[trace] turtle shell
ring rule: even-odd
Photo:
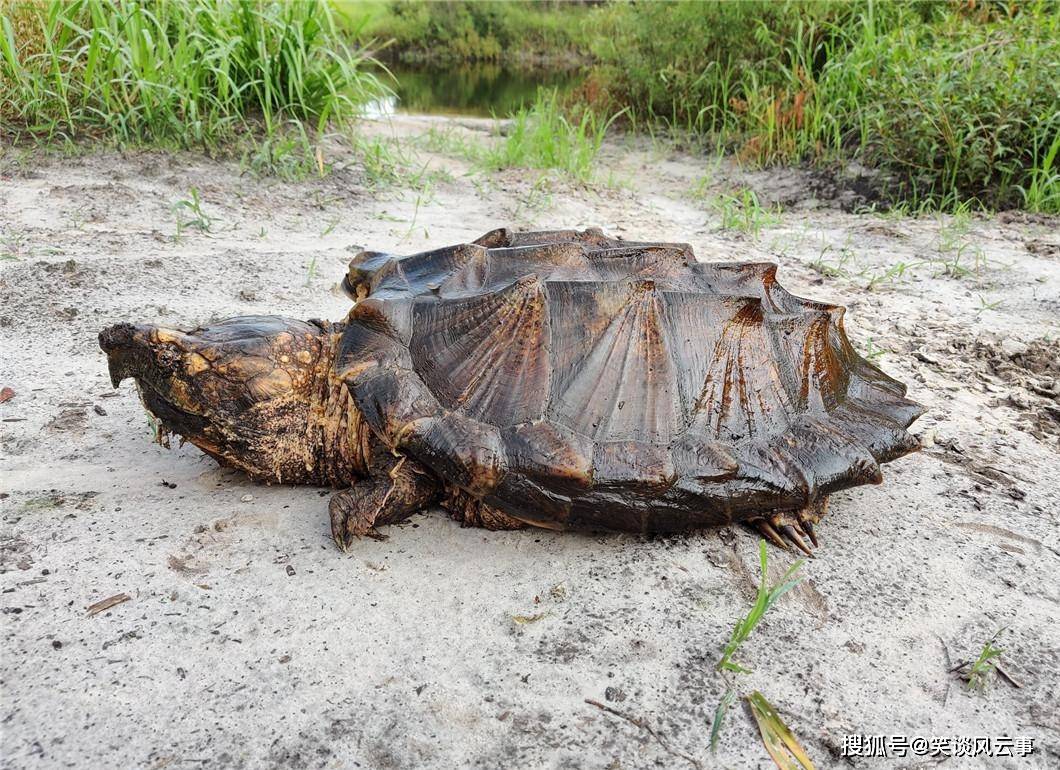
[[[334,365],[373,431],[396,451],[412,456],[450,483],[517,519],[543,527],[673,531],[750,519],[770,512],[802,509],[843,488],[881,481],[880,464],[919,447],[905,429],[923,410],[905,397],[905,387],[856,354],[843,331],[843,308],[792,296],[776,282],[774,263],[699,263],[688,245],[627,242],[606,237],[600,230],[519,233],[498,229],[472,243],[401,257],[368,251],[354,259],[345,283],[360,298],[348,317]]]

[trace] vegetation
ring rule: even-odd
[[[754,691],[746,700],[758,725],[765,747],[776,765],[782,770],[814,770],[814,765],[804,749],[781,718],[776,710],[759,691]]]
[[[363,43],[394,43],[390,50],[398,57],[406,60],[471,61],[493,61],[517,59],[527,62],[545,56],[554,63],[560,59],[575,60],[587,56],[590,30],[581,22],[589,17],[589,4],[568,0],[456,0],[449,2],[430,2],[365,0],[336,0],[335,5],[358,40]]]
[[[366,68],[364,54],[348,45],[370,46],[409,59],[433,58],[446,61],[595,62],[591,73],[546,121],[540,104],[515,114],[520,137],[509,142],[495,165],[519,163],[584,167],[580,149],[562,146],[552,159],[535,149],[547,128],[561,118],[592,144],[616,113],[633,129],[665,127],[693,134],[705,145],[731,151],[747,163],[839,163],[854,159],[879,171],[880,188],[895,203],[914,210],[1021,207],[1034,211],[1060,213],[1060,6],[1056,1],[781,0],[638,2],[483,1],[417,2],[406,0],[0,0],[0,132],[52,141],[84,137],[211,148],[236,138],[255,137],[248,164],[255,168],[313,168],[312,132],[355,115],[360,104],[385,91],[383,70]],[[732,211],[753,212],[754,206],[729,201]]]
[[[586,110],[577,120],[565,113],[555,90],[539,89],[535,100],[531,105],[519,108],[511,117],[499,139],[491,144],[472,141],[453,129],[441,130],[432,128],[416,140],[417,144],[432,152],[438,152],[461,158],[469,162],[476,171],[495,171],[508,168],[554,170],[585,183],[594,177],[596,158],[601,148],[608,128],[618,116],[604,119]]]
[[[761,163],[813,161],[825,163],[853,156],[891,175],[897,198],[946,209],[967,200],[994,207],[1022,205],[1035,210],[1060,211],[1060,169],[1055,168],[1060,131],[1060,16],[1054,3],[1040,2],[1029,5],[883,2],[828,2],[699,2],[615,4],[607,11],[596,52],[605,66],[589,97],[637,110],[642,116],[663,120],[677,127],[714,135],[745,160]]]
[[[803,560],[797,560],[785,573],[779,582],[771,588],[767,587],[768,556],[766,542],[760,539],[759,549],[761,573],[755,603],[745,616],[734,626],[730,639],[724,648],[722,656],[716,665],[717,670],[739,673],[751,673],[731,659],[735,653],[761,621],[768,610],[785,594],[797,585],[802,579],[794,577],[803,564]]]
[[[755,601],[748,613],[736,623],[716,667],[727,684],[726,690],[715,711],[712,723],[710,741],[711,750],[715,752],[725,717],[735,698],[735,684],[726,676],[731,673],[744,674],[751,672],[734,661],[732,657],[761,621],[770,608],[785,594],[799,584],[801,578],[794,577],[805,562],[800,559],[793,563],[773,588],[768,587],[768,557],[766,540],[759,540],[760,580]],[[763,727],[762,719],[755,713],[768,748],[767,730],[775,726],[773,720],[767,719],[767,726]],[[755,693],[762,703],[766,703],[759,693]],[[777,716],[775,721],[786,730]]]
[[[862,155],[872,164],[895,172],[903,186],[902,197],[934,203],[950,210],[966,199],[997,207],[1024,205],[1034,210],[1060,211],[1060,170],[1053,166],[1060,141],[1060,14],[1055,6],[1040,4],[1010,16],[978,18],[953,13],[930,25],[901,23],[872,41],[858,41],[841,61],[845,71],[828,73],[833,83],[834,122],[862,137]],[[861,73],[853,83],[852,73]]]
[[[520,108],[513,116],[504,141],[486,150],[482,158],[483,165],[488,169],[518,167],[560,170],[579,180],[586,181],[591,177],[594,161],[602,145],[607,129],[618,115],[605,119],[590,111],[583,111],[579,119],[570,119],[564,114],[555,91],[540,90],[533,106]]]
[[[995,659],[1003,655],[1003,650],[993,646],[1004,629],[999,629],[984,645],[978,657],[971,665],[966,675],[967,685],[969,689],[982,691],[986,689],[988,678],[993,671],[997,670]]]
[[[779,221],[778,212],[771,212],[760,204],[757,194],[752,190],[745,188],[737,191],[738,195],[721,194],[710,203],[719,216],[721,229],[737,230],[758,238],[764,227],[774,225]]]
[[[281,135],[290,124],[297,124],[299,137],[306,139],[306,127],[320,131],[331,121],[349,120],[363,102],[384,90],[378,79],[363,68],[363,55],[352,51],[338,36],[329,5],[323,0],[303,0],[293,3],[252,0],[49,0],[45,2],[5,2],[0,25],[0,129],[9,134],[51,141],[88,137],[127,143],[154,143],[207,147],[251,133],[269,154],[283,143]]]
[[[1060,212],[1060,10],[1055,0],[1017,2],[917,2],[913,0],[789,0],[614,2],[596,4],[465,2],[347,2],[340,4],[356,21],[358,39],[389,40],[397,54],[473,61],[517,57],[592,58],[595,68],[572,99],[575,115],[587,106],[604,117],[622,111],[634,129],[658,123],[698,135],[754,164],[809,163],[824,165],[854,159],[881,171],[881,184],[892,200],[915,208],[953,210],[961,204],[993,208],[1021,206],[1034,211]]]

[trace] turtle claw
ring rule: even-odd
[[[761,517],[750,520],[748,524],[753,527],[767,540],[774,545],[785,550],[791,550],[791,545],[810,558],[814,558],[813,548],[819,547],[815,526],[827,510],[827,498],[823,498],[800,510],[793,512],[777,512],[767,517]]]
[[[344,554],[349,552],[354,540],[357,538],[333,527],[333,540],[337,546]]]
[[[800,536],[794,525],[780,525],[780,532],[793,544],[810,558],[814,558],[813,553]]]
[[[800,519],[801,526],[808,536],[812,544],[815,548],[819,547],[819,542],[815,532],[814,523],[808,518]]]
[[[775,529],[771,526],[770,522],[763,518],[752,520],[751,524],[757,529],[760,534],[776,546],[784,550],[788,550],[788,546]]]

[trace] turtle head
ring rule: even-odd
[[[329,373],[334,345],[331,324],[268,316],[253,316],[230,319],[187,332],[154,325],[116,324],[99,333],[100,346],[107,355],[112,382],[116,386],[129,376],[136,380],[144,405],[160,424],[159,438],[164,443],[173,432],[224,464],[240,468],[256,479],[289,483],[322,483],[330,480],[321,465],[325,439],[319,418],[329,394]]]

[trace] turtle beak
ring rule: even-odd
[[[148,359],[148,350],[136,338],[136,329],[131,324],[120,323],[103,330],[99,335],[99,343],[102,350],[107,354],[109,372],[112,384],[116,388],[127,377],[136,376],[143,372]]]
[[[126,323],[120,323],[103,330],[99,335],[99,345],[108,356],[108,367],[112,384],[115,388],[127,377],[154,382],[171,373],[176,355],[167,345],[158,343],[167,335],[179,334],[150,325],[134,325]]]
[[[110,378],[113,386],[117,387],[126,378],[143,376],[153,362],[146,335],[129,323],[120,323],[103,330],[99,335],[100,348],[107,354]]]
[[[212,429],[213,420],[211,411],[189,392],[185,353],[181,344],[192,340],[182,332],[149,324],[139,325],[120,323],[103,330],[99,335],[100,346],[107,355],[110,378],[115,388],[126,378],[135,378],[144,407],[160,422],[159,442],[168,447],[167,434],[176,433],[208,452],[219,453],[221,449]]]
[[[167,433],[177,434],[223,463],[245,470],[255,478],[290,481],[319,479],[317,471],[306,463],[318,449],[310,442],[311,408],[328,373],[322,362],[330,363],[330,338],[322,325],[272,316],[246,316],[187,331],[157,325],[121,323],[108,327],[99,334],[99,345],[107,355],[110,378],[115,386],[131,376],[136,382],[143,405]]]

